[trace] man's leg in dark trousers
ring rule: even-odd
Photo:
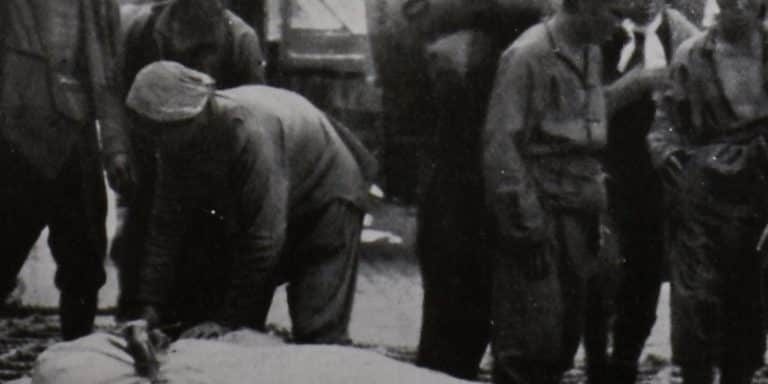
[[[455,189],[445,186],[430,194],[420,208],[418,251],[424,290],[422,324],[417,360],[418,365],[465,379],[476,379],[480,363],[490,338],[490,281],[488,253],[482,238],[482,207],[471,196],[478,196],[462,185],[454,185]]]
[[[764,364],[763,358],[766,348],[765,331],[763,327],[763,307],[760,299],[762,255],[755,251],[755,245],[763,228],[765,220],[756,220],[749,225],[732,225],[730,230],[734,232],[731,249],[721,254],[720,258],[726,265],[723,272],[724,287],[723,332],[720,362],[721,384],[751,384],[754,373]]]
[[[60,312],[63,338],[68,340],[84,336],[91,332],[98,303],[98,291],[106,279],[103,263],[106,251],[106,231],[105,227],[106,207],[106,193],[97,157],[80,156],[75,156],[58,177],[50,197],[53,202],[49,223],[49,245],[57,266],[55,282],[60,291]]]
[[[493,260],[492,343],[494,358],[494,382],[498,384],[557,384],[562,375],[571,365],[584,329],[587,291],[587,269],[584,263],[596,261],[598,220],[592,216],[551,215],[554,228],[548,242],[537,247],[496,253]],[[544,257],[549,273],[544,277],[532,277],[526,269],[524,258],[533,256]]]
[[[609,377],[608,341],[608,332],[610,320],[613,313],[614,304],[613,300],[616,290],[616,276],[618,267],[606,269],[589,278],[586,290],[587,294],[586,299],[584,330],[583,338],[587,365],[587,375],[590,384],[614,384],[613,379]]]
[[[304,228],[303,235],[296,237],[295,247],[287,256],[291,271],[287,290],[290,316],[292,321],[294,340],[300,343],[335,344],[344,344],[349,342],[348,327],[350,319],[355,291],[359,248],[363,214],[362,210],[348,202],[338,200],[329,203],[326,208],[311,220],[312,225]]]
[[[616,315],[613,327],[613,350],[611,358],[612,381],[617,384],[635,384],[639,359],[646,341],[656,320],[656,313],[660,291],[664,258],[662,247],[663,241],[662,222],[655,226],[634,225],[623,220],[620,230],[620,253],[624,260],[622,277],[616,297]]]
[[[20,178],[3,178],[0,187],[0,247],[0,304],[4,301],[16,287],[18,274],[27,258],[32,247],[46,224],[47,205],[44,191],[49,188],[42,182],[33,182]]]
[[[765,220],[751,216],[750,208],[713,205],[706,207],[697,207],[686,214],[681,226],[676,229],[671,257],[671,279],[672,341],[673,359],[682,369],[685,384],[713,383],[711,371],[716,366],[720,367],[722,384],[748,384],[756,369],[762,365],[765,348],[764,330],[762,326],[762,306],[760,300],[760,272],[761,258],[754,250]]]
[[[48,210],[50,206],[49,192],[53,188],[20,153],[18,149],[10,145],[0,138],[0,304],[4,301],[16,287],[18,274],[27,258],[32,247],[46,225]]]
[[[135,188],[130,196],[118,195],[117,206],[118,226],[111,244],[110,257],[117,267],[119,288],[118,308],[116,316],[119,321],[128,320],[139,317],[141,308],[136,297],[138,293],[139,275],[144,259],[146,239],[148,235],[150,218],[154,193],[154,185],[156,172],[155,153],[156,145],[150,133],[143,132],[141,127],[134,126],[134,131],[131,136],[135,172],[137,178]]]

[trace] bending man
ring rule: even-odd
[[[221,328],[248,327],[263,329],[275,286],[287,281],[289,305],[295,341],[338,344],[346,341],[355,283],[357,256],[367,184],[356,159],[363,154],[351,151],[332,123],[305,99],[291,92],[263,86],[249,86],[214,92],[212,78],[173,62],[155,62],[139,72],[126,102],[144,123],[158,132],[158,174],[148,242],[148,252],[138,298],[147,307],[143,314],[153,323],[157,312],[164,321],[178,320],[187,325],[206,323],[191,330],[191,335],[217,333]],[[190,265],[185,257],[184,238],[208,236],[194,226],[201,221],[227,238],[220,248],[211,250],[205,265]],[[219,289],[196,291],[201,279],[221,284]],[[184,312],[174,314],[166,309],[173,303],[173,308],[185,308]],[[186,301],[194,305],[177,306]]]

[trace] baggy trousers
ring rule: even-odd
[[[666,224],[662,217],[661,198],[658,194],[651,196],[641,196],[631,193],[627,196],[616,191],[627,187],[623,185],[613,186],[612,203],[619,205],[614,213],[614,221],[619,232],[619,253],[623,262],[620,280],[615,301],[615,316],[612,329],[613,337],[613,349],[611,359],[614,366],[615,380],[621,383],[634,383],[639,358],[656,320],[656,314],[663,274],[665,257],[664,229]]]
[[[690,150],[682,173],[671,187],[676,193],[669,195],[677,200],[679,223],[670,229],[671,309],[671,335],[673,360],[682,367],[684,376],[692,376],[698,371],[710,371],[713,366],[720,366],[723,384],[748,382],[756,369],[761,366],[766,345],[761,294],[763,257],[756,251],[761,232],[767,221],[765,195],[768,185],[766,171],[768,160],[765,141],[764,126],[757,124],[754,131],[746,130],[714,139],[708,144]],[[710,379],[701,377],[695,380],[704,382]]]
[[[555,384],[559,382],[563,373],[570,367],[582,336],[592,321],[602,322],[605,316],[599,308],[605,302],[595,295],[605,293],[602,273],[604,264],[600,251],[599,218],[597,214],[556,212],[550,215],[551,227],[549,240],[537,246],[512,250],[494,249],[492,261],[492,349],[494,357],[494,382],[500,384]],[[545,277],[529,275],[524,257],[543,257],[548,272]],[[599,329],[605,324],[598,324]]]
[[[427,197],[420,207],[418,249],[424,291],[422,325],[417,360],[419,365],[466,379],[476,378],[481,360],[490,338],[490,279],[488,253],[484,248],[487,243],[484,239],[482,193],[477,179],[469,173],[464,173],[464,179],[436,174],[428,190]]]
[[[674,361],[683,367],[715,367],[752,372],[762,365],[765,348],[765,337],[762,325],[761,286],[761,256],[754,250],[765,222],[752,215],[743,216],[734,214],[734,210],[729,209],[718,213],[706,207],[699,207],[695,209],[687,209],[679,226],[675,229],[670,258],[671,268],[672,348]]]
[[[96,294],[106,279],[103,263],[106,247],[106,193],[98,153],[82,141],[76,144],[58,174],[52,178],[44,177],[21,156],[20,152],[4,141],[0,141],[0,202],[0,293],[3,297],[8,295],[15,285],[18,274],[35,242],[45,227],[49,228],[48,243],[57,266],[55,282],[62,295],[61,309],[63,336],[67,339],[78,337],[89,332],[92,326],[97,304]],[[86,128],[74,125],[71,129],[83,132]],[[66,124],[60,121],[55,124]]]
[[[505,44],[495,37],[480,30],[461,30],[441,36],[430,43],[426,48],[435,116],[432,122],[430,159],[434,168],[419,206],[419,229],[417,251],[422,274],[424,293],[422,325],[417,360],[419,365],[465,379],[475,379],[490,336],[490,287],[489,260],[485,227],[488,221],[483,188],[481,161],[481,133],[498,58]]]

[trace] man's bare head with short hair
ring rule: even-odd
[[[187,66],[206,73],[212,73],[218,57],[227,40],[227,23],[226,10],[220,0],[173,0],[165,11],[167,15],[167,22],[163,44],[163,52],[164,58],[182,63]]]
[[[575,32],[587,35],[586,39],[593,42],[599,42],[606,38],[618,23],[621,16],[620,10],[623,10],[623,2],[616,0],[560,0],[560,13],[567,15],[571,18],[580,20],[576,24],[580,25]]]
[[[766,15],[766,9],[768,0],[716,0],[720,10],[716,24],[727,38],[734,41],[747,38],[750,32],[761,28]]]

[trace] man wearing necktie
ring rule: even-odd
[[[677,46],[697,32],[696,27],[677,11],[666,6],[665,0],[631,0],[625,19],[612,38],[603,45],[605,81],[614,83],[608,87],[609,103],[612,107],[605,160],[609,176],[608,187],[611,212],[619,233],[619,251],[624,269],[616,297],[616,317],[613,327],[613,350],[611,365],[614,383],[634,383],[637,372],[637,363],[656,318],[656,310],[662,277],[664,255],[663,238],[664,212],[661,183],[653,168],[645,143],[645,137],[652,125],[655,112],[654,90],[663,87],[667,73],[667,64]],[[591,365],[592,369],[602,369]]]

